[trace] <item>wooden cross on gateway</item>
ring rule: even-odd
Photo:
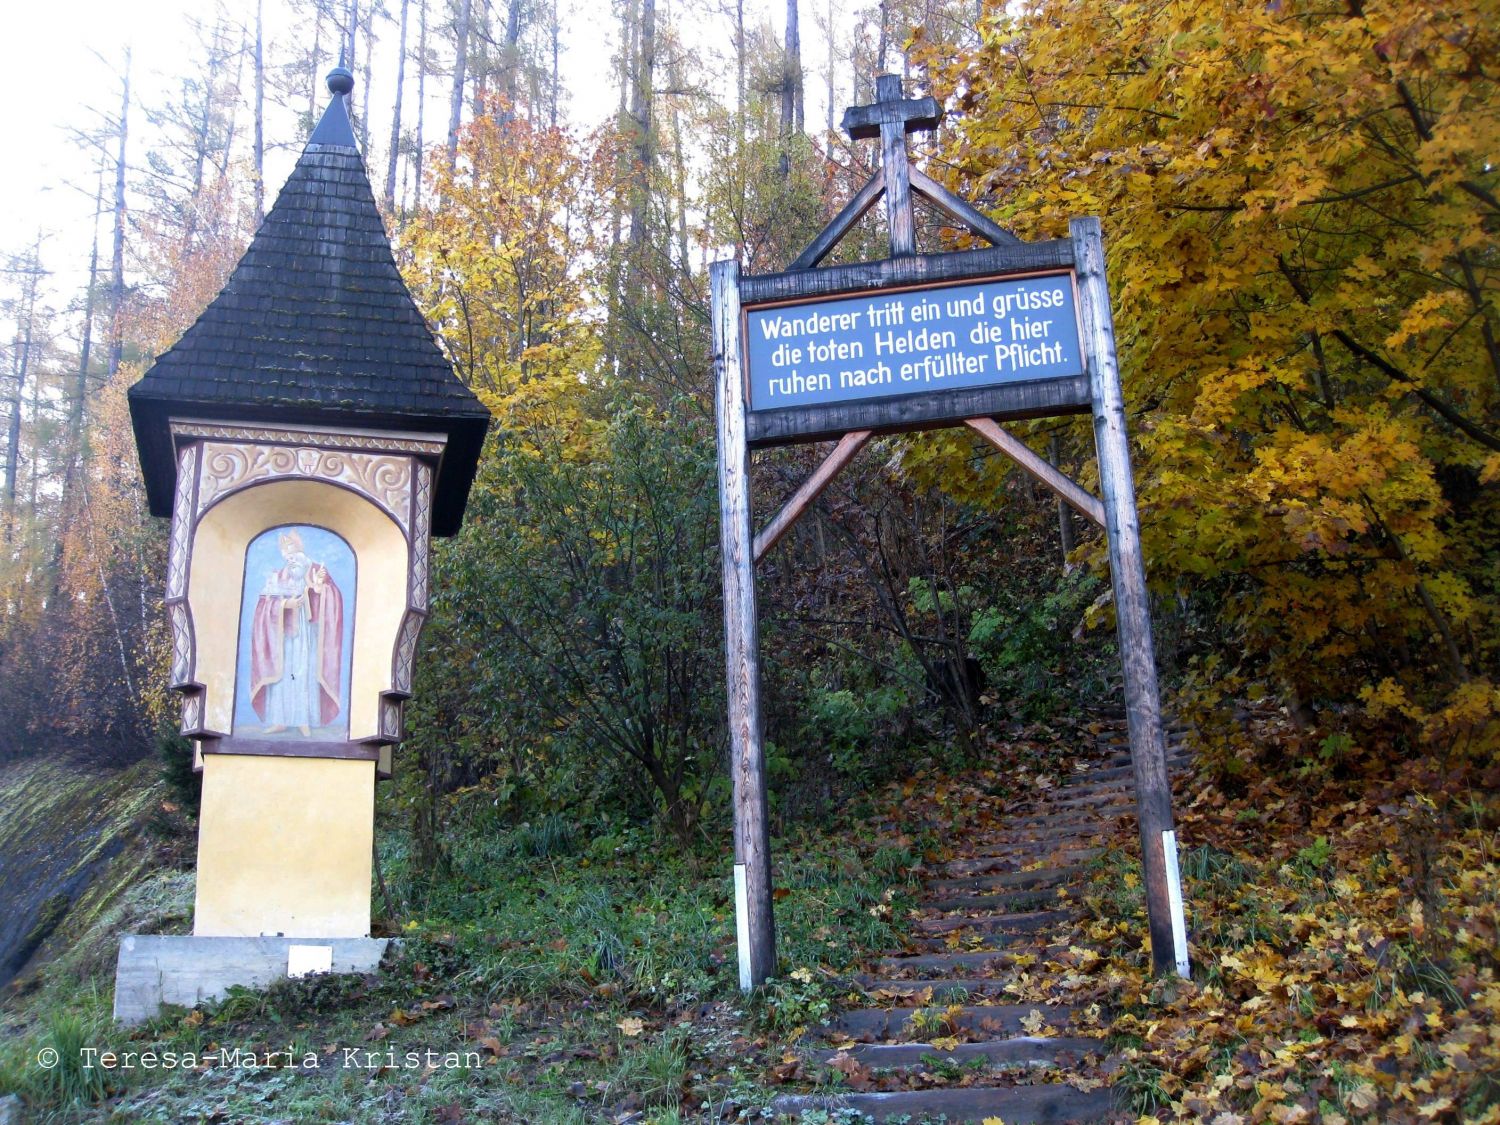
[[[841,125],[852,139],[881,139],[881,167],[799,257],[789,266],[789,270],[811,269],[819,263],[883,194],[886,198],[892,258],[910,257],[916,253],[913,192],[955,222],[998,246],[1018,243],[1014,236],[910,164],[905,139],[908,134],[934,130],[944,114],[935,97],[903,98],[901,77],[892,73],[876,76],[876,102],[847,108]]]

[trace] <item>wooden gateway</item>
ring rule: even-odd
[[[1154,969],[1188,974],[1186,940],[1148,601],[1099,220],[1074,219],[1068,239],[1025,244],[909,164],[905,135],[935,127],[942,113],[934,98],[903,99],[899,76],[880,75],[875,104],[849,108],[842,124],[851,137],[880,139],[880,169],[784,273],[743,276],[735,260],[715,262],[711,270],[729,719],[735,814],[735,880],[741,987],[748,990],[775,973],[775,948],[761,722],[755,565],[874,434],[963,424],[982,436],[1107,534],[1125,689]],[[1098,500],[1045,462],[1002,426],[1005,420],[1092,412],[1103,497]],[[753,448],[837,438],[824,463],[758,535],[752,533],[749,454]],[[882,196],[886,200],[891,253],[885,260],[819,268],[819,263]],[[991,244],[981,249],[933,255],[916,254],[912,193]]]

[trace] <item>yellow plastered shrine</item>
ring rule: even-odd
[[[385,943],[369,940],[375,785],[392,771],[429,594],[431,537],[458,533],[490,419],[488,411],[455,376],[400,277],[346,112],[353,77],[340,67],[328,76],[332,98],[293,171],[224,288],[199,318],[129,391],[130,410],[152,515],[172,517],[165,602],[172,633],[171,688],[181,696],[181,732],[193,741],[203,782],[193,936],[125,936],[117,972],[116,1018],[143,1019],[165,1002],[194,1003],[238,984],[262,984],[306,962],[366,970],[377,964]]]

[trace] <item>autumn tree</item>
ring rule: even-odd
[[[587,148],[563,131],[503,112],[506,103],[492,100],[488,111],[459,130],[454,168],[439,165],[433,172],[433,195],[442,203],[413,218],[401,242],[407,279],[463,380],[498,406],[510,397],[557,396],[591,371],[599,359],[598,336],[585,311],[587,293],[579,262],[591,252],[607,206],[613,153],[603,141]]]
[[[1496,711],[1500,444],[1500,349],[1497,345],[1497,92],[1498,10],[1489,0],[1375,2],[1127,6],[1080,0],[1039,0],[1014,15],[996,4],[984,14],[981,45],[954,58],[922,57],[936,85],[962,115],[944,153],[961,188],[1025,238],[1060,236],[1070,214],[1104,216],[1127,400],[1134,416],[1144,528],[1155,583],[1217,607],[1227,655],[1247,677],[1269,673],[1303,716],[1338,726],[1337,709],[1360,700],[1370,714],[1402,712],[1441,745],[1464,741]]]

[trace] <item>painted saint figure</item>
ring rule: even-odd
[[[254,610],[251,640],[251,703],[267,734],[294,729],[307,738],[314,727],[326,726],[339,717],[343,634],[343,596],[324,564],[307,557],[300,534],[291,528],[278,536],[278,545],[285,565],[268,573]]]

